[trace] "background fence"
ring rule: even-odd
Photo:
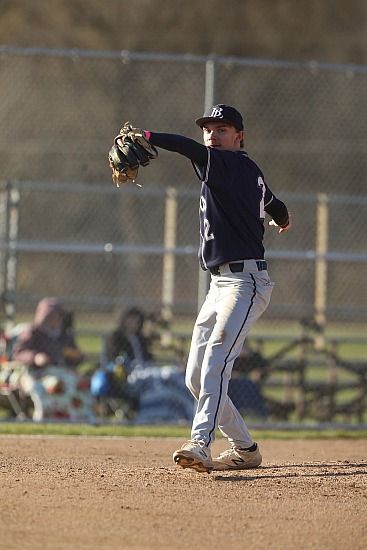
[[[261,322],[275,332],[283,321],[302,322],[305,318],[340,326],[344,337],[351,333],[365,335],[367,298],[365,283],[367,276],[366,114],[367,67],[288,63],[246,59],[108,52],[0,48],[0,105],[1,251],[2,323],[32,317],[36,302],[45,295],[56,295],[76,313],[77,326],[105,330],[114,324],[114,313],[133,305],[191,327],[208,278],[199,270],[197,261],[199,184],[188,161],[179,155],[160,151],[160,157],[138,175],[142,188],[131,186],[115,189],[106,158],[114,136],[125,121],[155,131],[181,133],[201,141],[201,132],[193,122],[208,106],[220,101],[234,105],[245,115],[245,149],[264,171],[268,185],[288,206],[293,215],[294,229],[280,237],[273,228],[267,228],[265,241],[270,275],[276,283],[271,304]]]

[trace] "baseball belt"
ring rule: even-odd
[[[246,260],[242,261],[236,262],[231,262],[227,264],[224,264],[210,268],[208,269],[212,275],[223,275],[231,273],[251,272],[256,271],[260,271],[267,270],[267,262],[264,260]]]

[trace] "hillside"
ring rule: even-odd
[[[305,61],[316,60],[322,62],[367,64],[367,3],[359,0],[336,2],[331,0],[242,0],[133,0],[0,0],[0,44],[19,46],[59,48],[81,48],[111,50],[121,50],[224,55]]]

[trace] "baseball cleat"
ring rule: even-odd
[[[173,459],[175,463],[183,468],[190,468],[200,473],[210,473],[213,469],[213,463],[210,450],[205,444],[205,442],[200,440],[191,440],[186,443],[178,450],[173,453]]]
[[[261,464],[262,460],[258,445],[255,443],[256,447],[254,451],[244,450],[239,447],[234,446],[230,449],[223,452],[218,457],[213,459],[214,470],[240,470],[257,468]]]

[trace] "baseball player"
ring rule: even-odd
[[[264,255],[263,239],[265,212],[271,217],[270,224],[279,227],[279,233],[283,233],[291,227],[290,215],[285,204],[276,197],[266,184],[263,173],[243,149],[244,126],[241,114],[231,106],[220,104],[209,108],[195,123],[203,130],[204,145],[181,135],[140,131],[151,146],[179,153],[190,159],[196,174],[202,183],[199,208],[200,226],[200,238],[199,259],[201,267],[211,273],[210,287],[194,326],[186,371],[186,384],[198,403],[192,425],[191,439],[172,455],[174,462],[184,468],[191,468],[199,472],[209,472],[213,470],[235,470],[257,468],[262,460],[258,444],[254,442],[243,419],[228,396],[227,392],[233,364],[240,352],[248,332],[268,306],[274,284],[270,280]],[[216,458],[211,457],[211,446],[215,439],[217,427],[229,441],[231,447]]]

